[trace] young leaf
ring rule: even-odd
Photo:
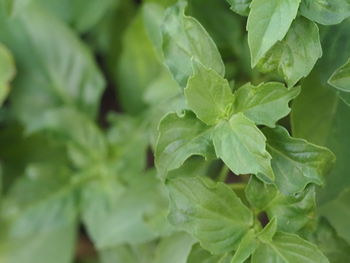
[[[319,185],[323,185],[324,181],[323,177],[329,172],[331,167],[335,160],[334,154],[327,149],[310,143],[302,139],[298,139],[290,137],[287,130],[280,126],[273,129],[266,128],[262,130],[267,139],[267,149],[272,157],[272,166],[276,179],[276,183],[280,191],[286,194],[292,194],[303,191],[306,186],[311,183]]]
[[[215,155],[211,140],[211,135],[212,131],[210,127],[207,126],[196,118],[194,114],[188,111],[181,117],[174,113],[167,115],[161,122],[159,126],[159,136],[155,156],[155,162],[160,174],[164,177],[166,172],[180,167],[186,159],[193,155],[200,155],[206,158],[211,158]]]
[[[13,78],[16,72],[14,61],[14,60],[11,53],[10,52],[4,45],[0,43],[0,106],[1,106],[7,95],[9,91],[9,83]]]
[[[296,235],[282,232],[277,232],[271,241],[266,240],[262,241],[258,247],[253,254],[251,262],[254,263],[268,262],[285,263],[312,263],[316,262],[321,263],[329,263],[329,261],[315,245],[303,239]]]
[[[276,82],[262,83],[258,86],[254,86],[249,83],[239,88],[234,94],[235,98],[233,106],[233,113],[241,112],[258,125],[265,125],[271,127],[275,127],[275,123],[280,119],[287,115],[290,111],[288,104],[290,100],[294,99],[299,93],[301,88],[297,87],[288,89],[282,84]]]
[[[297,14],[298,8],[301,0],[271,0],[267,1],[257,0],[253,0],[251,4],[251,8],[248,19],[247,25],[248,35],[248,39],[251,55],[251,61],[252,67],[255,67],[260,60],[273,45],[278,41],[282,40],[288,31],[289,28]]]
[[[220,55],[215,44],[206,31],[197,20],[184,14],[185,6],[185,2],[181,0],[178,4],[168,9],[162,27],[163,50],[165,62],[173,76],[180,86],[184,88],[186,86],[188,78],[192,75],[192,59],[202,64],[207,68],[212,69],[223,76],[225,71],[225,68]]]
[[[171,210],[170,217],[171,222],[181,228],[187,231],[200,241],[203,248],[207,249],[213,253],[224,253],[232,251],[252,226],[253,222],[253,217],[252,213],[241,201],[229,187],[222,183],[216,183],[204,177],[183,177],[170,180],[168,186],[170,193]]]
[[[335,71],[329,80],[329,84],[330,84],[339,90],[347,92],[350,92],[350,58],[347,62]]]
[[[243,16],[247,16],[249,13],[249,7],[251,3],[252,0],[226,0],[231,6],[231,10],[232,10],[237,13]]]
[[[348,227],[350,218],[350,209],[349,205],[350,197],[350,188],[347,188],[335,199],[331,201],[320,207],[319,211],[321,215],[325,216],[327,219],[335,229],[340,237],[344,238],[350,244],[350,231]]]
[[[202,64],[194,61],[193,66],[194,75],[189,79],[188,84],[184,91],[188,106],[197,116],[202,121],[209,125],[214,125],[221,119],[228,115],[233,101],[233,96],[228,81],[213,70],[205,68]]]
[[[316,62],[322,55],[322,49],[321,47],[318,28],[316,24],[304,18],[300,17],[294,21],[285,38],[274,45],[259,62],[258,67],[262,72],[271,72],[275,71],[286,80],[289,87],[293,86],[303,77],[307,76],[314,66]]]
[[[300,13],[307,18],[320,24],[326,25],[330,25],[337,24],[341,22],[345,19],[350,16],[350,2],[347,0],[304,0],[301,4],[300,9]]]
[[[212,136],[215,149],[216,155],[221,158],[232,171],[237,174],[248,174],[250,173],[255,174],[265,180],[271,181],[275,178],[270,163],[271,157],[265,148],[266,139],[262,132],[256,127],[254,123],[247,118],[241,113],[233,115],[228,121],[221,121],[215,128]]]

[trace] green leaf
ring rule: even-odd
[[[322,55],[322,49],[321,47],[318,28],[316,24],[302,17],[298,17],[292,24],[290,29],[284,39],[276,43],[265,55],[259,62],[258,67],[262,72],[272,72],[276,71],[279,75],[285,79],[289,87],[293,86],[302,78],[308,75],[314,66],[316,62]]]
[[[195,62],[194,61],[193,66],[194,75],[189,80],[187,86],[184,91],[188,106],[197,116],[202,121],[209,125],[214,125],[230,113],[233,97],[228,81],[213,70],[205,68],[202,64]]]
[[[147,243],[140,245],[128,245],[126,244],[118,246],[112,247],[99,251],[99,256],[102,263],[114,263],[118,262],[127,263],[147,263],[151,262],[154,258],[154,249],[155,245],[152,241],[151,243]]]
[[[256,234],[254,230],[250,230],[243,238],[240,243],[237,250],[236,251],[233,258],[232,259],[231,263],[244,263],[247,258],[253,253],[256,248],[258,244],[256,238]]]
[[[185,233],[180,232],[172,235],[161,240],[155,252],[155,256],[154,263],[165,263],[163,262],[172,263],[188,263],[187,259],[191,251],[192,247],[195,242],[192,237]]]
[[[277,194],[277,190],[275,186],[270,184],[266,184],[259,180],[254,176],[251,176],[249,181],[246,187],[245,188],[245,195],[248,201],[251,206],[259,211],[262,211],[266,209],[270,203],[275,197]]]
[[[84,167],[94,161],[94,162],[103,160],[107,155],[107,142],[102,132],[97,126],[89,117],[71,108],[60,108],[53,110],[49,110],[42,113],[37,120],[32,122],[28,127],[27,132],[32,133],[40,131],[44,131],[53,136],[56,140],[61,142],[68,146],[68,154],[73,163],[78,167]]]
[[[329,84],[342,91],[349,92],[350,92],[350,58],[348,61],[334,72],[329,80]]]
[[[321,219],[313,236],[311,240],[316,244],[332,263],[341,263],[350,261],[350,245],[344,240],[338,236],[336,232],[331,226],[325,219]]]
[[[64,24],[35,5],[30,5],[26,11],[16,18],[8,20],[0,15],[0,27],[2,28],[0,40],[10,47],[18,66],[18,76],[13,84],[13,89],[10,95],[12,113],[27,125],[39,117],[43,111],[64,105],[75,107],[92,117],[96,116],[101,94],[104,88],[104,81],[94,61],[90,52],[86,47]]]
[[[0,107],[9,93],[10,86],[9,88],[9,82],[13,79],[16,72],[14,61],[14,60],[11,53],[10,52],[4,45],[0,43]]]
[[[61,0],[58,2],[55,0],[34,0],[58,17],[63,20],[72,27],[80,33],[85,33],[92,29],[97,24],[106,16],[106,14],[115,8],[120,0],[90,0],[87,2],[83,0]],[[25,1],[31,1],[29,0],[21,0],[22,2]]]
[[[327,147],[336,155],[337,160],[330,174],[326,178],[326,188],[320,190],[318,196],[320,204],[333,199],[344,189],[350,186],[350,179],[347,175],[350,168],[347,156],[350,156],[350,136],[350,123],[344,120],[350,119],[350,109],[337,95],[333,88],[321,84],[318,76],[314,74],[303,83],[301,95],[293,102],[292,123],[293,136],[306,139],[310,142]],[[342,138],[340,142],[339,138]]]
[[[271,157],[265,148],[265,143],[266,139],[262,132],[255,126],[253,122],[246,118],[242,113],[234,114],[228,121],[221,121],[215,128],[213,134],[213,139],[216,155],[221,158],[228,167],[236,174],[248,174],[250,173],[255,174],[264,179],[270,181],[274,179],[274,175],[270,163]]]
[[[303,192],[292,195],[285,195],[277,191],[276,187],[271,184],[266,184],[252,176],[245,190],[246,197],[252,207],[258,212],[266,212],[269,218],[277,218],[278,230],[295,233],[315,223],[315,209],[316,205],[315,200],[315,191],[314,187],[307,187]]]
[[[350,231],[348,225],[350,218],[350,209],[349,205],[350,197],[350,188],[347,188],[335,199],[325,204],[319,208],[319,213],[327,218],[327,219],[335,229],[340,237],[344,238],[350,244]]]
[[[193,155],[200,155],[207,159],[214,157],[215,155],[211,139],[211,135],[212,131],[210,127],[207,126],[196,118],[194,114],[187,111],[180,117],[174,113],[167,115],[161,122],[159,126],[159,136],[155,153],[155,164],[162,177],[166,176],[166,172],[180,167],[186,159]]]
[[[223,253],[232,251],[252,226],[253,222],[253,216],[251,212],[241,201],[229,187],[222,183],[216,183],[204,177],[183,177],[170,180],[167,184],[170,192],[171,212],[169,217],[172,223],[190,233],[199,240],[203,248],[207,249],[213,253]]]
[[[218,255],[212,255],[209,251],[205,250],[197,243],[198,244],[193,245],[190,253],[186,262],[187,263],[216,263],[221,262],[220,259],[222,259],[222,256]]]
[[[231,10],[232,10],[237,13],[243,16],[247,16],[249,13],[249,7],[251,3],[252,0],[226,0],[231,6]]]
[[[323,263],[328,263],[329,261],[315,245],[295,235],[281,232],[277,232],[271,241],[263,240],[253,254],[251,262],[254,263],[268,262],[285,263],[316,263],[314,262]]]
[[[207,68],[212,69],[223,76],[225,72],[225,68],[220,55],[214,42],[205,30],[197,20],[184,14],[185,5],[185,1],[180,1],[178,4],[168,9],[162,27],[162,36],[163,42],[162,46],[164,55],[165,62],[174,78],[183,89],[186,86],[188,78],[192,75],[192,60],[199,62]]]
[[[117,62],[117,72],[113,71],[114,77],[118,84],[117,92],[120,97],[120,102],[123,109],[129,113],[134,114],[142,112],[147,105],[143,99],[146,89],[153,81],[159,77],[160,73],[164,68],[158,57],[155,49],[147,33],[143,19],[142,12],[140,12],[131,22],[122,38],[122,50],[120,58]],[[140,43],[142,43],[142,48],[140,48]]]
[[[159,182],[156,178],[154,173],[141,174],[143,176],[136,176],[134,181],[125,186],[121,185],[116,178],[113,171],[105,169],[89,176],[94,176],[95,180],[83,185],[81,189],[81,208],[83,221],[96,247],[101,250],[110,247],[120,245],[124,243],[135,244],[143,243],[151,240],[157,237],[157,233],[151,228],[146,219],[166,208],[168,204],[160,188]],[[133,173],[128,176],[135,176]]]
[[[307,185],[312,183],[318,185],[324,185],[324,177],[329,171],[335,161],[335,155],[326,148],[314,145],[302,139],[293,138],[289,135],[287,130],[280,126],[278,126],[274,129],[264,128],[263,131],[267,139],[267,149],[272,157],[272,166],[276,179],[276,183],[280,191],[286,194],[292,194],[303,191]]]
[[[347,0],[304,0],[301,4],[300,9],[300,13],[307,18],[320,24],[326,25],[330,25],[337,24],[341,22],[345,19],[350,16],[350,2]]]
[[[275,122],[289,114],[290,110],[288,103],[298,95],[300,91],[300,87],[291,88],[287,89],[283,84],[275,82],[270,82],[268,83],[263,83],[258,86],[254,86],[249,83],[239,88],[234,94],[235,98],[233,108],[233,113],[241,112],[250,119],[259,125],[265,125],[271,127],[275,127]]]
[[[248,19],[247,25],[248,35],[248,39],[251,55],[251,63],[254,68],[260,60],[273,45],[284,38],[297,14],[298,8],[301,0],[268,0],[270,1],[253,0],[250,7],[251,8]]]
[[[312,231],[311,227],[315,222],[316,217],[315,210],[316,206],[315,195],[315,187],[309,187],[304,191],[294,195],[289,195],[277,194],[271,201],[266,208],[266,211],[270,219],[274,217],[277,219],[278,226],[278,230],[287,232],[296,233],[304,228],[308,231]]]
[[[32,263],[68,263],[72,261],[74,249],[76,220],[77,216],[76,198],[71,184],[69,171],[63,166],[54,166],[48,165],[32,165],[27,167],[25,175],[17,181],[3,200],[1,209],[0,218],[2,227],[0,234],[0,262],[17,263],[21,262]]]

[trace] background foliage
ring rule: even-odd
[[[9,263],[254,263],[274,262],[279,263],[350,263],[350,161],[350,4],[348,0],[145,0],[140,2],[128,0],[0,0],[0,173],[1,177],[0,244],[0,262]]]

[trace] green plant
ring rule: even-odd
[[[348,224],[350,217],[350,164],[348,160],[350,153],[350,3],[346,0],[179,0],[145,0],[140,3],[129,0],[0,0],[0,166],[1,170],[0,263],[58,263],[81,262],[121,263],[324,263],[345,263],[350,261],[350,235]]]

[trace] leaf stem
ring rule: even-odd
[[[218,181],[221,182],[225,182],[227,178],[229,170],[229,168],[225,165],[223,165],[223,166],[218,177]]]

